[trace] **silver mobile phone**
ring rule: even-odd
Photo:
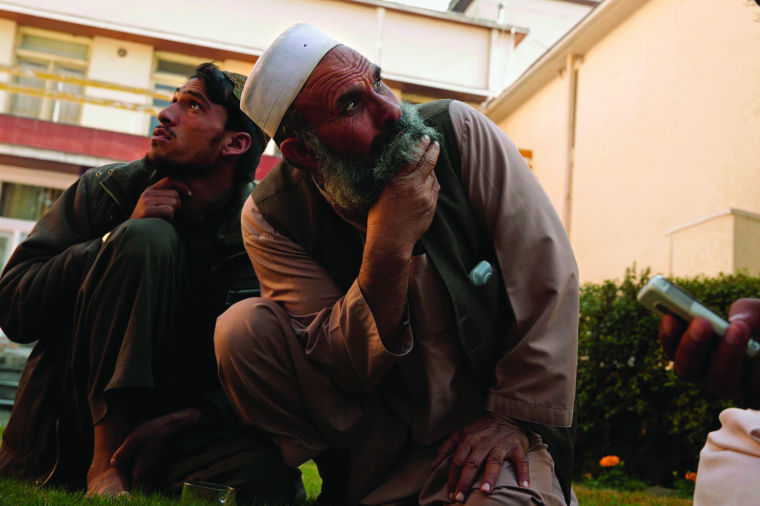
[[[637,296],[638,302],[656,314],[662,316],[666,314],[675,315],[687,323],[696,317],[702,317],[709,321],[716,335],[723,337],[728,327],[729,323],[689,293],[659,274],[651,279],[639,292]],[[760,343],[754,339],[750,339],[746,352],[747,356],[754,357],[760,353]]]

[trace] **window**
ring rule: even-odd
[[[3,181],[0,185],[0,270],[4,267],[12,252],[20,242],[24,240],[36,222],[52,205],[62,193],[63,189],[34,186]]]
[[[178,54],[162,52],[156,52],[152,76],[153,88],[156,91],[165,93],[171,96],[177,88],[181,86],[186,82],[188,77],[194,74],[197,66],[207,60],[195,58]],[[170,104],[170,101],[153,98],[153,105],[158,108],[163,108]],[[158,117],[152,116],[150,122],[148,134],[149,136],[155,127],[159,124]]]
[[[4,266],[7,261],[10,254],[10,250],[13,237],[11,233],[4,233],[0,230],[0,265]]]
[[[11,95],[9,103],[9,114],[65,123],[79,123],[82,107],[80,101],[57,98],[57,93],[79,97],[83,96],[84,86],[75,82],[65,82],[55,78],[57,76],[73,78],[85,78],[88,64],[90,46],[89,39],[22,27],[19,31],[15,53],[16,67],[29,71],[26,75],[14,76],[13,83],[28,88],[28,92]]]
[[[63,192],[67,188],[77,179],[75,175],[44,171],[38,171],[12,166],[0,165],[0,270],[4,265],[12,252],[20,242],[25,239],[36,223],[51,207]]]
[[[32,227],[23,222],[15,220],[7,220],[0,217],[0,270],[2,270],[15,249],[27,236]]]
[[[0,183],[0,216],[13,219],[28,220],[35,222],[40,219],[62,193],[62,189],[51,188],[6,182]]]

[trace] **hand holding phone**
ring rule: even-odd
[[[661,276],[656,276],[639,292],[638,299],[643,305],[662,317],[659,329],[659,340],[667,356],[673,361],[674,371],[683,380],[704,386],[718,394],[735,400],[745,407],[760,409],[760,359],[756,358],[760,351],[760,344],[750,336],[760,335],[760,299],[741,298],[733,302],[729,311],[731,318],[730,324],[687,292]]]
[[[709,321],[716,335],[723,337],[730,324],[693,296],[661,275],[656,275],[639,292],[637,298],[638,302],[660,316],[671,314],[681,319],[687,324],[697,317],[704,318]],[[746,354],[750,359],[760,354],[760,343],[754,339],[750,339],[747,345]]]

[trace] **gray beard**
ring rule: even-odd
[[[420,157],[415,152],[415,144],[424,135],[428,135],[431,140],[440,140],[440,134],[432,127],[426,125],[414,106],[406,102],[401,103],[402,115],[398,123],[389,129],[374,149],[377,153],[374,162],[369,163],[337,155],[322,143],[312,131],[300,132],[301,141],[312,150],[319,162],[319,171],[322,181],[322,188],[334,205],[344,212],[355,217],[365,216],[379,196],[387,182],[391,180],[406,163],[419,161]]]

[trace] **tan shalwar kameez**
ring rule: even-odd
[[[388,349],[379,337],[371,312],[356,281],[344,294],[324,269],[298,245],[275,230],[259,213],[252,198],[244,206],[242,224],[245,245],[261,283],[263,297],[279,303],[250,298],[236,305],[218,318],[216,346],[222,384],[243,420],[275,435],[287,464],[298,465],[333,445],[353,448],[348,497],[369,504],[393,503],[418,493],[421,504],[448,502],[445,490],[449,461],[431,471],[437,448],[451,432],[490,410],[523,421],[569,427],[572,418],[577,350],[578,300],[577,269],[568,239],[552,205],[512,142],[488,118],[461,102],[452,102],[450,110],[461,158],[461,181],[476,215],[492,239],[516,321],[504,333],[517,333],[520,342],[497,362],[488,391],[478,383],[457,336],[451,303],[439,274],[424,254],[413,257],[408,295],[410,323],[396,348]],[[532,497],[547,504],[565,504],[549,455],[539,436],[532,434],[529,458],[531,490],[519,487],[511,462],[507,461],[490,497],[474,490],[468,504],[529,504]]]

